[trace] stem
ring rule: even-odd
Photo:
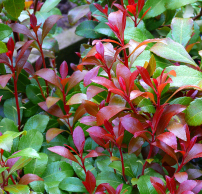
[[[107,73],[110,81],[112,81],[110,70],[106,65],[107,71]],[[108,92],[108,97],[107,95],[106,103],[109,103],[111,95],[111,92]]]
[[[131,108],[136,115],[137,113],[137,112],[134,107],[133,103],[129,100],[128,101],[128,102]]]
[[[35,0],[34,5],[34,16],[37,10],[38,0]]]
[[[17,111],[18,117],[18,130],[20,131],[21,122],[20,117],[20,110],[18,98],[17,83],[17,79],[15,73],[16,72],[12,72],[14,73],[14,79],[13,77],[14,81],[14,92],[16,104]]]
[[[39,82],[38,78],[36,78],[36,80],[39,86],[41,93],[42,97],[46,100],[46,96],[45,98],[43,91]]]
[[[82,168],[83,168],[86,175],[87,172],[85,167],[83,158],[81,156]]]
[[[14,185],[16,185],[16,183],[12,175],[10,175],[10,177]]]
[[[126,183],[127,181],[127,179],[125,175],[125,169],[124,164],[123,155],[121,149],[121,148],[119,145],[118,148],[120,153],[122,166],[122,171],[123,177],[125,181]]]

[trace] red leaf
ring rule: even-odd
[[[159,141],[157,141],[151,144],[158,147],[161,149],[174,159],[178,162],[177,156],[176,155],[172,148],[168,146],[168,145],[163,142]]]
[[[166,194],[165,189],[164,183],[163,182],[160,178],[154,177],[150,177],[150,180],[153,186],[157,192],[159,194]]]
[[[92,82],[91,79],[96,77],[98,73],[99,69],[99,66],[97,66],[95,67],[89,71],[88,72],[85,76],[84,79],[84,86],[86,87],[87,86]]]
[[[144,5],[144,0],[138,0],[138,12],[139,14],[142,9]]]
[[[158,137],[157,135],[157,139],[158,139],[166,144],[176,150],[177,148],[177,141],[176,137],[173,133],[169,132],[164,132],[164,133],[159,135]]]
[[[98,151],[93,150],[85,156],[85,159],[88,158],[96,157],[105,155],[105,154],[97,152]]]
[[[12,52],[13,53],[14,52],[15,44],[12,37],[10,37],[8,41],[7,46],[8,50]]]
[[[40,70],[43,62],[42,56],[39,56],[39,57],[36,62],[35,67],[36,71]]]
[[[185,172],[177,172],[179,173],[175,173],[174,176],[176,180],[180,183],[181,183],[187,180],[188,178],[188,174]]]
[[[0,85],[4,88],[7,84],[9,80],[10,80],[13,75],[14,74],[8,74],[4,75],[1,75],[0,78]]]
[[[105,89],[95,86],[92,85],[88,87],[87,90],[86,95],[87,93],[87,99],[89,100],[95,96],[99,93],[103,92],[104,90],[105,92]]]
[[[106,142],[107,141],[105,141],[101,138],[93,135],[91,134],[90,133],[90,137],[99,145],[105,148],[106,146],[105,147]]]
[[[80,119],[80,123],[82,123],[86,125],[95,126],[97,124],[97,120],[96,117],[92,116],[85,116]]]
[[[31,15],[30,16],[30,22],[34,28],[36,27],[37,23],[37,19],[35,15],[33,14]]]
[[[197,158],[202,157],[202,144],[198,144],[198,143],[194,145],[187,155],[184,161],[184,165],[185,164],[191,160],[195,158]]]
[[[145,92],[142,92],[138,90],[135,90],[131,91],[130,95],[130,99],[131,101],[140,96],[146,94]]]
[[[107,79],[108,78],[100,77],[96,77],[90,80],[94,81],[93,82],[101,85],[109,89],[117,89],[113,82]]]
[[[116,192],[114,188],[107,183],[103,183],[99,185],[98,186],[96,190],[96,192],[103,191],[105,191],[102,189],[106,189],[109,194],[115,194],[115,192]]]
[[[97,124],[98,126],[103,124],[105,119],[108,120],[120,112],[127,109],[127,108],[115,105],[110,105],[112,106],[107,106],[100,109],[97,115]]]
[[[88,113],[91,115],[96,117],[99,110],[99,106],[95,103],[87,100],[85,100],[83,104],[84,104],[85,109],[87,112]]]
[[[70,98],[66,104],[67,105],[80,104],[85,100],[87,100],[87,95],[83,93],[77,93],[75,94]]]
[[[45,181],[37,175],[35,174],[26,174],[19,180],[19,184],[27,185],[32,182],[35,181]]]
[[[29,74],[33,76],[35,73],[33,66],[31,65],[32,64],[27,61],[23,67],[24,70]]]
[[[8,65],[10,65],[9,59],[8,58],[6,54],[7,53],[4,53],[0,54],[0,63],[4,63]]]
[[[132,137],[129,143],[128,148],[128,153],[130,154],[135,152],[140,148],[141,148],[144,143],[144,142],[143,138],[139,137],[135,138],[136,137]]]
[[[116,190],[115,194],[120,194],[122,190],[123,184],[123,183],[119,185],[118,186],[116,189]]]
[[[103,60],[104,58],[104,47],[102,43],[101,42],[97,42],[96,45],[96,50],[101,56]]]
[[[65,79],[67,77],[68,73],[68,66],[66,61],[63,61],[61,65],[60,66],[60,74],[62,79]]]
[[[86,130],[89,134],[97,137],[102,138],[102,136],[104,136],[108,134],[103,128],[96,126],[92,126],[94,127],[90,127],[90,128]]]
[[[197,184],[197,182],[193,180],[186,180],[188,181],[183,181],[185,182],[181,183],[176,193],[177,194],[181,194],[186,191],[191,191]]]
[[[76,111],[74,115],[73,123],[76,123],[74,122],[78,121],[78,119],[80,119],[86,112],[86,111],[83,104],[81,104],[76,110]]]
[[[42,41],[43,40],[55,24],[58,20],[62,18],[64,16],[58,15],[52,15],[48,17],[45,21],[43,25],[42,37]]]
[[[96,180],[93,174],[89,171],[87,171],[86,176],[86,177],[85,181],[82,182],[90,194],[93,194],[93,192],[96,186]]]
[[[171,178],[168,176],[166,176],[166,180],[167,186],[169,190],[171,193],[175,193],[176,189],[176,183],[174,179],[175,178]]]
[[[57,154],[66,158],[75,162],[79,164],[78,160],[76,159],[74,155],[70,152],[71,151],[66,148],[62,146],[56,146],[48,148],[48,150]]]
[[[193,194],[198,193],[201,191],[202,187],[202,181],[200,180],[196,180],[197,184],[195,187],[195,188],[192,189],[193,193]],[[190,194],[192,193],[188,193],[186,194]]]
[[[73,140],[76,147],[80,154],[84,153],[83,152],[84,147],[85,143],[85,136],[83,130],[80,126],[78,126],[74,129],[73,134]]]
[[[46,139],[47,143],[48,143],[58,135],[63,132],[66,131],[58,128],[50,128],[46,133]]]

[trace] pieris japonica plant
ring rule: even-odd
[[[81,44],[81,49],[74,55],[80,60],[79,64],[68,65],[65,61],[60,64],[56,62],[58,44],[55,38],[57,33],[56,22],[63,17],[55,6],[61,1],[56,0],[36,1],[17,1],[11,4],[11,0],[4,0],[1,4],[2,10],[0,29],[0,116],[0,155],[1,173],[0,177],[1,193],[23,194],[34,193],[52,193],[127,194],[139,193],[144,194],[199,194],[202,189],[201,172],[202,143],[202,78],[200,25],[201,21],[201,2],[195,0],[179,1],[175,0],[157,1],[151,0],[91,1],[76,7],[69,12],[68,17],[71,24],[75,24],[80,18],[86,15],[88,19],[77,26],[75,33],[88,39],[88,44]],[[30,63],[31,53],[36,55],[36,62]],[[69,75],[69,68],[73,69],[73,74]]]

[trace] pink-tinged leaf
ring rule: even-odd
[[[60,118],[62,118],[64,115],[60,107],[57,105],[56,104],[52,106],[49,108],[47,107],[46,102],[41,102],[37,104],[44,110],[50,114]]]
[[[34,41],[35,40],[31,40],[26,42],[24,43],[26,44],[24,44],[19,52],[19,53],[16,58],[16,64],[18,65],[19,60],[21,59],[25,52],[30,46]]]
[[[58,135],[63,132],[66,131],[58,128],[50,128],[46,133],[46,139],[47,143],[48,143]]]
[[[1,101],[1,100],[3,96],[4,95],[0,96],[0,103]]]
[[[85,100],[87,100],[87,95],[83,93],[78,93],[74,95],[68,100],[69,101],[65,104],[67,105],[80,104]]]
[[[178,162],[177,156],[176,155],[173,149],[169,146],[163,142],[159,141],[157,141],[151,144],[153,145],[160,148],[161,149],[170,156]]]
[[[74,115],[73,124],[81,118],[86,112],[86,110],[83,104],[81,104],[76,110],[75,114]]]
[[[166,176],[166,183],[168,188],[171,193],[175,193],[176,189],[176,183],[174,179],[175,178],[171,178],[168,176]]]
[[[118,186],[116,189],[116,190],[115,194],[120,194],[121,192],[123,187],[123,183],[119,185]]]
[[[0,54],[0,63],[4,63],[5,64],[10,65],[9,59],[8,58],[6,54],[7,53],[4,53]]]
[[[97,53],[99,53],[104,60],[104,47],[102,43],[103,42],[97,42],[96,45],[96,49]]]
[[[12,37],[10,37],[8,41],[7,46],[8,50],[12,52],[13,54],[14,51],[15,45],[14,41]]]
[[[48,68],[45,68],[41,69],[35,73],[35,74],[49,82],[54,85],[60,88],[61,86],[60,84],[57,76],[53,70]]]
[[[83,103],[84,106],[86,111],[87,111],[87,113],[91,115],[96,117],[99,110],[99,105],[98,105],[95,103],[87,100],[86,99]]]
[[[185,164],[191,160],[195,158],[197,158],[202,157],[202,144],[198,144],[198,143],[194,145],[187,155],[184,161]]]
[[[86,125],[92,126],[96,126],[97,122],[97,121],[96,117],[92,116],[85,116],[80,119],[80,123],[82,123]]]
[[[139,137],[136,138],[132,137],[129,143],[128,148],[128,153],[131,154],[135,152],[140,148],[141,148],[144,143],[144,142],[143,138]]]
[[[104,156],[105,154],[98,152],[94,150],[93,150],[85,156],[85,158],[89,158],[101,156]]]
[[[122,90],[118,89],[112,89],[114,88],[111,89],[111,88],[107,90],[115,94],[119,95],[124,98],[125,98],[125,94]]]
[[[169,132],[165,132],[163,133],[158,136],[157,135],[157,139],[158,139],[166,144],[176,150],[177,148],[177,141],[176,137],[173,133]]]
[[[10,80],[13,75],[14,74],[8,74],[4,75],[1,75],[0,78],[0,85],[4,88],[7,84],[9,80]]]
[[[105,148],[106,148],[105,144],[106,146],[106,141],[102,138],[95,136],[91,134],[89,134],[92,139],[99,145]]]
[[[180,183],[184,182],[184,181],[188,180],[188,174],[185,172],[177,172],[179,173],[175,173],[174,176],[176,180]]]
[[[185,191],[180,194],[197,194],[192,192],[192,191]]]
[[[112,89],[117,89],[113,82],[107,79],[108,78],[101,77],[97,77],[92,79],[91,78],[92,82],[93,82],[101,85],[109,89],[111,88]]]
[[[33,14],[31,15],[30,16],[30,22],[34,28],[36,27],[37,23],[37,19],[35,15]]]
[[[61,65],[60,66],[60,74],[62,79],[65,79],[67,77],[68,73],[68,66],[66,61],[63,61]]]
[[[52,15],[48,17],[45,21],[43,25],[42,37],[42,41],[44,39],[49,32],[59,19],[60,19],[64,16],[58,15]]]
[[[76,147],[80,154],[84,153],[83,152],[84,147],[85,143],[85,136],[83,130],[80,126],[78,126],[74,129],[73,134],[73,140]]]
[[[84,79],[84,86],[86,87],[87,86],[92,82],[91,79],[95,78],[97,75],[99,70],[99,66],[97,66],[95,67],[89,71],[88,72],[85,76]]]
[[[167,127],[168,131],[172,132],[174,135],[181,139],[185,141],[187,141],[186,133],[184,125],[175,121],[170,121],[170,122]]]
[[[13,23],[9,25],[12,29],[14,33],[15,32],[20,33],[28,36],[34,39],[36,39],[32,34],[28,28],[24,25],[17,23]]]
[[[25,174],[19,181],[18,183],[20,184],[27,185],[32,182],[37,181],[44,181],[42,178],[35,174]]]
[[[187,180],[182,183],[180,185],[176,193],[177,194],[181,194],[186,191],[191,191],[197,184],[197,182],[193,180]]]
[[[46,98],[46,104],[48,108],[49,108],[55,104],[61,99],[57,97],[55,97],[50,96]]]
[[[27,61],[23,67],[24,70],[29,74],[33,76],[35,73],[34,69],[32,65],[32,64]]]
[[[96,186],[96,180],[93,174],[89,171],[87,171],[86,176],[86,177],[85,181],[82,182],[87,190],[90,194],[93,194],[93,192]]]
[[[115,192],[116,192],[114,188],[107,183],[103,183],[99,185],[98,184],[98,188],[97,186],[96,192],[103,191],[105,191],[105,188],[109,194],[115,194]]]
[[[88,87],[87,90],[86,95],[87,93],[87,99],[89,100],[98,94],[104,91],[105,91],[105,89],[95,86],[92,85]]]
[[[6,165],[8,167],[11,169],[12,167],[21,157],[17,157],[15,158],[11,158],[7,160]]]
[[[108,39],[104,39],[100,40],[93,40],[92,45],[94,45],[98,42],[102,41],[103,42],[109,42],[117,44],[120,46],[122,46],[120,43],[114,40]]]
[[[82,71],[75,71],[71,76],[68,83],[67,92],[75,86],[81,81],[83,80],[88,71],[84,70],[85,71],[80,72]]]
[[[86,130],[89,134],[97,137],[101,137],[100,138],[108,134],[109,133],[105,132],[107,131],[102,128],[97,126],[92,126],[94,127],[90,127],[90,128]]]
[[[150,180],[153,186],[157,192],[159,194],[166,194],[165,190],[166,190],[163,182],[160,178],[154,177],[150,177]]]
[[[70,152],[71,151],[66,148],[62,146],[56,146],[48,148],[48,150],[57,154],[66,158],[75,162],[79,164],[78,160],[76,159],[74,155]]]
[[[198,185],[194,186],[196,187],[191,190],[195,193],[193,194],[198,193],[201,191],[202,187],[202,181],[200,180],[196,180],[197,184]]]
[[[142,95],[146,95],[146,93],[144,92],[138,91],[140,90],[133,90],[130,94],[130,99],[131,101],[138,97]]]
[[[108,120],[120,112],[127,109],[127,108],[115,105],[113,106],[107,106],[100,109],[97,115],[97,122],[98,126],[103,124],[105,119]]]
[[[202,171],[198,169],[188,169],[187,171],[189,179],[196,179],[202,176]]]
[[[41,57],[40,55],[36,62],[35,67],[36,71],[40,70],[43,63],[42,55]]]

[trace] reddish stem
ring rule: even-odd
[[[8,176],[10,177],[14,185],[16,185],[16,183],[12,175]]]
[[[123,155],[121,149],[121,148],[119,145],[118,148],[120,153],[122,166],[122,171],[123,177],[126,183],[127,183],[127,179],[125,175],[125,169],[124,164]]]
[[[45,97],[41,86],[37,77],[36,80],[39,86],[42,97],[46,100],[46,97]]]

